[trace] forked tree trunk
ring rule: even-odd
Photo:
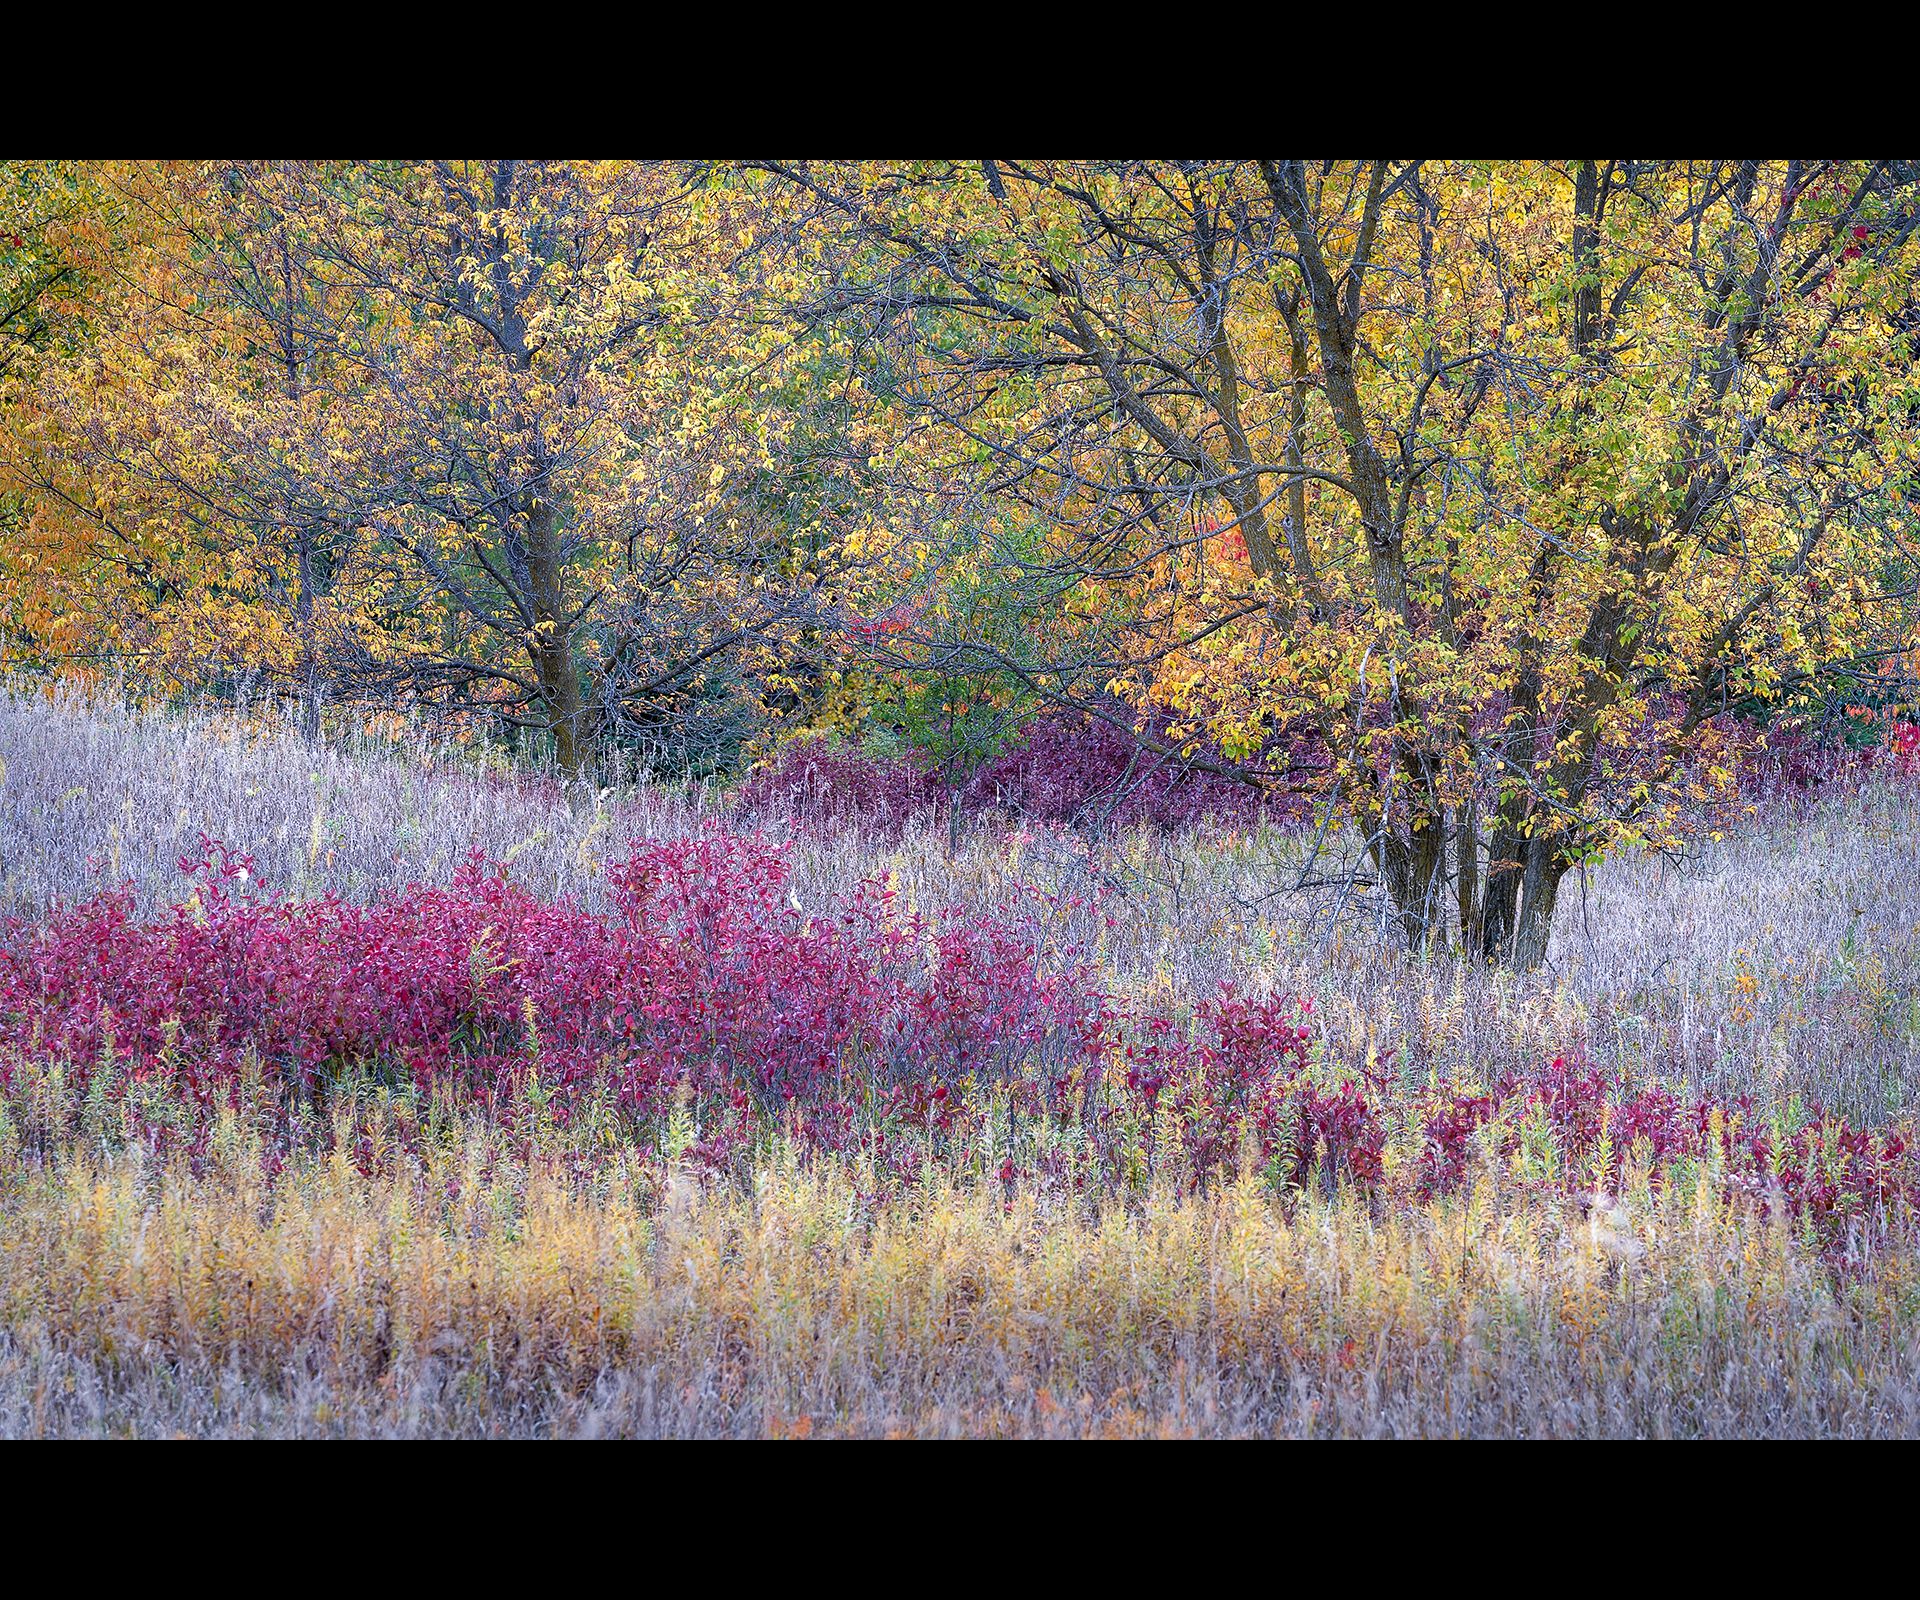
[[[1483,905],[1481,952],[1483,959],[1522,970],[1538,968],[1546,958],[1559,885],[1568,869],[1551,839],[1526,837],[1502,828],[1494,836]]]
[[[1454,835],[1455,863],[1455,883],[1461,952],[1469,955],[1480,948],[1480,918],[1481,912],[1479,866],[1478,809],[1476,800],[1470,795],[1462,801],[1456,813]]]
[[[1523,884],[1521,904],[1507,964],[1518,970],[1535,970],[1546,962],[1559,886],[1564,876],[1564,869],[1554,864],[1536,876],[1529,874]]]
[[[301,643],[300,684],[302,737],[308,745],[318,745],[321,735],[321,685],[315,614],[315,582],[313,552],[313,529],[304,526],[300,532],[297,551],[299,592],[297,604],[297,624]]]

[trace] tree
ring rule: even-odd
[[[611,741],[706,688],[718,663],[772,639],[808,609],[814,578],[764,519],[741,515],[733,502],[779,447],[781,420],[755,408],[756,386],[781,350],[756,344],[737,308],[751,226],[750,195],[659,164],[494,162],[120,166],[110,181],[144,226],[99,348],[42,378],[40,416],[12,461],[57,525],[85,527],[89,551],[115,557],[145,588],[140,612],[153,651],[183,665],[226,651],[297,686],[315,727],[322,679],[354,698],[401,697],[489,712],[549,734],[561,768],[584,774]]]
[[[83,164],[65,161],[0,161],[0,426],[18,415],[46,359],[70,354],[85,343],[86,327],[79,313],[102,260],[103,200]],[[57,597],[38,581],[29,562],[18,580],[0,587],[0,633],[4,634],[3,659],[10,664],[27,661],[44,666],[41,649],[66,622]],[[12,555],[33,513],[30,500],[0,476],[0,554]]]
[[[1310,782],[1354,821],[1409,947],[1421,949],[1449,924],[1477,955],[1532,966],[1544,959],[1559,885],[1571,866],[1622,845],[1677,846],[1694,805],[1729,782],[1725,709],[1899,650],[1906,612],[1880,578],[1899,564],[1912,452],[1916,167],[1899,162],[1037,163],[769,165],[802,206],[833,279],[812,314],[854,321],[888,355],[903,423],[885,466],[926,529],[965,524],[955,507],[1018,501],[1052,530],[1044,570],[1074,621],[1070,650],[980,651],[1059,694],[1106,681],[1179,711],[1232,754],[1256,751],[1279,725],[1311,723],[1332,760]]]

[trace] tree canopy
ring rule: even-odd
[[[1412,948],[1454,929],[1477,956],[1537,964],[1566,872],[1615,848],[1673,846],[1729,781],[1740,719],[1818,693],[1870,702],[1911,692],[1915,639],[1913,501],[1920,164],[1897,161],[767,162],[10,163],[0,175],[0,604],[10,662],[125,675],[162,692],[249,679],[294,697],[317,738],[325,703],[419,705],[517,727],[582,777],[620,758],[729,764],[755,717],[819,718],[919,682],[952,706],[1080,706],[1185,759],[1308,796],[1350,822]]]

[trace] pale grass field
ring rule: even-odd
[[[263,1191],[256,1129],[234,1117],[205,1172],[157,1165],[89,1117],[37,1063],[0,1127],[0,1434],[607,1434],[1906,1435],[1920,1432],[1920,1234],[1908,1217],[1873,1218],[1857,1270],[1837,1274],[1786,1225],[1641,1182],[1597,1209],[1483,1171],[1461,1198],[1379,1215],[1349,1193],[1280,1203],[1252,1180],[1196,1198],[1165,1182],[1124,1211],[929,1178],[914,1197],[876,1209],[860,1200],[857,1177],[774,1152],[739,1190],[618,1166],[587,1184],[554,1176],[563,1163],[501,1160],[492,1129],[448,1115],[427,1169],[405,1179],[363,1178],[342,1160],[305,1153]],[[1857,1120],[1888,1121],[1920,1105],[1920,794],[1876,784],[1767,819],[1683,865],[1616,860],[1567,893],[1546,972],[1499,976],[1394,953],[1360,909],[1330,922],[1324,902],[1282,892],[1303,844],[1294,834],[1132,836],[1087,846],[1055,833],[977,826],[950,856],[944,824],[889,841],[793,825],[797,896],[809,910],[858,877],[891,874],[909,902],[996,905],[1019,879],[1102,896],[1117,925],[1077,919],[1112,988],[1179,1013],[1222,981],[1313,995],[1331,1043],[1393,1056],[1398,1071],[1488,1080],[1563,1052],[1696,1092],[1814,1097]],[[696,827],[725,797],[644,789],[572,804],[552,785],[488,774],[416,737],[309,749],[272,730],[16,698],[0,700],[0,911],[23,916],[127,878],[158,908],[202,830],[253,854],[268,887],[363,897],[410,880],[440,881],[476,846],[540,890],[594,900],[624,838]]]
[[[1709,1093],[1799,1091],[1861,1120],[1920,1103],[1920,786],[1836,791],[1801,815],[1766,817],[1679,867],[1656,858],[1616,859],[1566,888],[1546,971],[1532,976],[1481,974],[1447,958],[1409,961],[1359,906],[1330,923],[1326,896],[1286,894],[1306,842],[1293,833],[1130,835],[1092,847],[1049,831],[979,825],[950,854],[947,827],[935,820],[897,840],[770,823],[794,838],[796,895],[810,912],[862,877],[891,875],[907,904],[1003,905],[1017,880],[1080,894],[1098,888],[1119,926],[1071,918],[1118,991],[1191,1004],[1223,982],[1313,995],[1330,1030],[1400,1052],[1403,1068],[1484,1076],[1566,1050]],[[357,900],[413,880],[439,884],[476,848],[540,893],[601,902],[606,861],[622,857],[627,838],[678,834],[725,809],[719,794],[631,788],[572,805],[551,781],[478,771],[456,748],[364,738],[312,751],[290,736],[211,717],[132,716],[65,697],[55,705],[0,696],[0,914],[26,915],[130,879],[149,909],[170,903],[201,831],[254,855],[265,887],[300,896],[331,890]]]
[[[1723,1212],[1702,1195],[1630,1202],[1637,1257],[1568,1207],[1512,1205],[1488,1182],[1465,1201],[1380,1220],[1348,1197],[1282,1215],[1251,1181],[1201,1201],[1157,1193],[1138,1214],[1090,1219],[1026,1193],[1008,1209],[981,1192],[930,1185],[913,1210],[867,1216],[842,1179],[775,1164],[750,1195],[699,1195],[649,1206],[616,1189],[583,1195],[538,1174],[506,1195],[479,1181],[460,1205],[319,1163],[268,1200],[241,1161],[200,1178],[77,1162],[9,1193],[0,1366],[0,1434],[1086,1435],[1908,1435],[1920,1428],[1920,1274],[1911,1236],[1888,1242],[1881,1272],[1838,1286],[1786,1228]]]

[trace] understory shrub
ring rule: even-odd
[[[877,1184],[910,1184],[930,1159],[991,1178],[1037,1177],[1069,1192],[1125,1194],[1168,1174],[1197,1189],[1253,1168],[1280,1190],[1350,1186],[1380,1202],[1447,1192],[1484,1170],[1583,1195],[1634,1183],[1704,1183],[1798,1216],[1827,1248],[1848,1252],[1876,1208],[1913,1205],[1920,1192],[1906,1131],[1860,1129],[1795,1102],[1767,1113],[1619,1080],[1594,1063],[1563,1058],[1485,1086],[1442,1081],[1396,1060],[1340,1061],[1318,1033],[1311,999],[1220,990],[1182,1017],[1116,999],[1062,929],[1102,907],[1029,889],[998,913],[905,910],[886,881],[863,881],[811,918],[793,902],[785,847],[711,825],[692,835],[639,843],[610,871],[612,910],[542,900],[475,855],[446,887],[412,886],[365,905],[264,895],[247,858],[210,839],[182,866],[190,891],[164,918],[138,920],[130,888],[106,893],[35,923],[8,921],[0,938],[0,1097],[40,1091],[53,1070],[94,1121],[156,1146],[205,1143],[223,1108],[282,1106],[284,1142],[300,1137],[301,1109],[369,1076],[415,1101],[449,1098],[517,1126],[611,1115],[624,1134],[605,1148],[731,1171],[773,1129],[814,1151],[867,1162]]]
[[[1123,828],[1145,826],[1171,831],[1207,820],[1238,823],[1295,820],[1307,814],[1307,804],[1297,795],[1269,792],[1223,773],[1196,769],[1179,759],[1145,750],[1119,726],[1091,713],[1054,712],[1036,719],[1010,748],[982,765],[969,779],[965,803],[973,809],[1004,809],[1038,821]],[[1302,736],[1275,750],[1266,765],[1307,770],[1316,764],[1313,743]],[[1200,757],[1225,768],[1252,771],[1254,764],[1230,762],[1216,750],[1201,750]],[[1178,749],[1162,717],[1148,731],[1159,744]]]
[[[1265,792],[1255,784],[1144,748],[1120,727],[1091,713],[1052,712],[1033,719],[1001,752],[982,763],[955,786],[909,757],[879,756],[817,737],[797,739],[743,785],[736,800],[738,815],[750,822],[787,820],[826,830],[854,825],[895,837],[910,820],[957,806],[964,816],[1013,814],[1032,821],[1096,829],[1146,827],[1172,831],[1208,821],[1241,824],[1300,820],[1311,808],[1299,794]],[[1266,764],[1305,773],[1318,764],[1313,743],[1302,736],[1276,748]],[[1228,769],[1254,771],[1254,764],[1229,762],[1216,750],[1200,750],[1197,758]],[[1177,748],[1162,718],[1149,732],[1161,744]]]

